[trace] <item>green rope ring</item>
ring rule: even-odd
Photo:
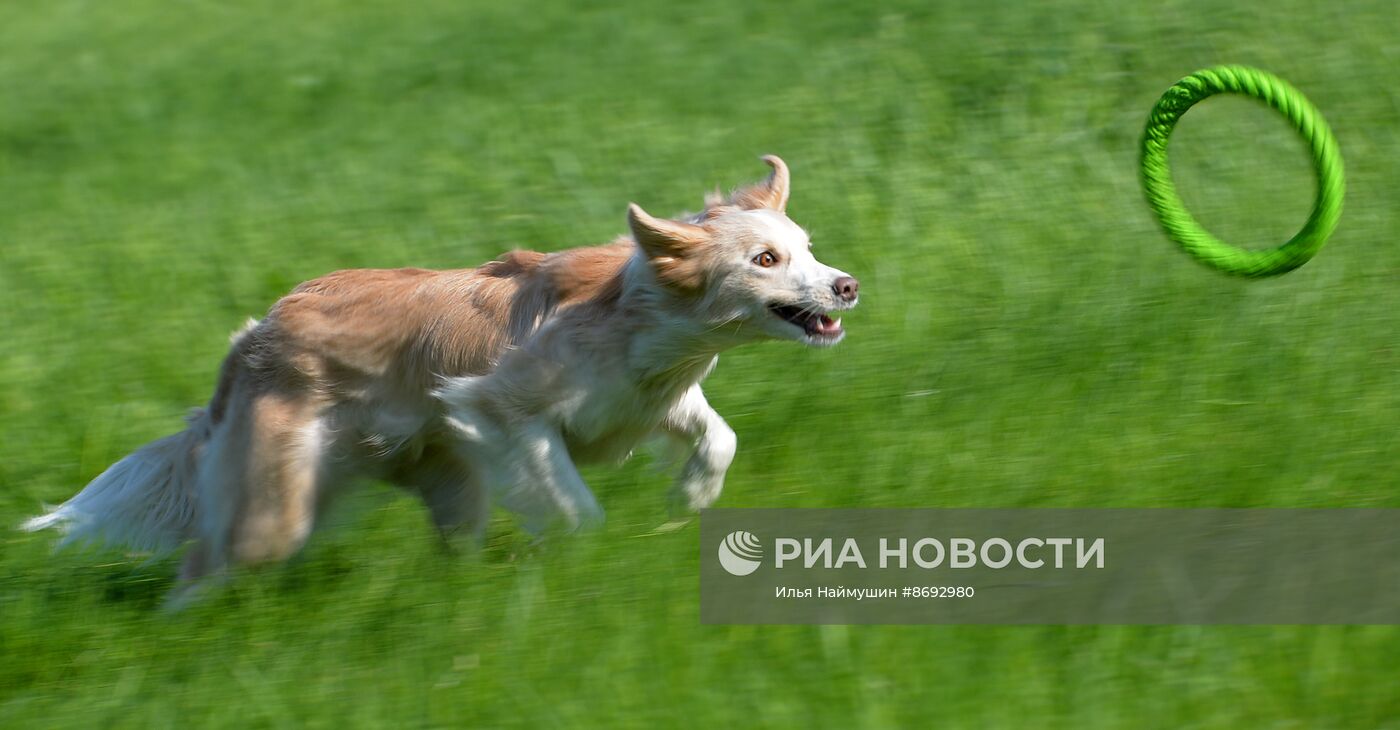
[[[1334,229],[1340,216],[1344,194],[1343,165],[1336,139],[1316,108],[1295,88],[1272,74],[1253,68],[1238,66],[1220,66],[1196,72],[1176,82],[1158,101],[1150,115],[1142,142],[1141,173],[1147,200],[1167,235],[1200,262],[1228,274],[1249,277],[1264,277],[1282,274],[1302,266],[1318,252]],[[1179,118],[1198,101],[1219,93],[1238,93],[1258,99],[1286,116],[1309,143],[1318,180],[1313,210],[1305,225],[1289,242],[1270,250],[1239,249],[1215,238],[1192,217],[1177,194],[1168,166],[1167,147],[1169,137]]]

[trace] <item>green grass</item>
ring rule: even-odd
[[[792,216],[812,231],[820,257],[861,277],[863,298],[842,347],[818,353],[775,343],[725,355],[706,390],[741,438],[722,507],[1400,506],[1394,473],[1400,417],[1400,245],[1396,245],[1400,95],[1393,82],[1400,22],[1390,2],[1216,2],[896,3],[634,3],[605,10],[588,3],[15,1],[0,5],[0,191],[0,524],[7,526],[71,494],[125,452],[179,427],[182,411],[207,400],[228,333],[299,281],[339,267],[472,265],[514,246],[551,250],[602,241],[622,231],[627,200],[659,213],[696,207],[703,191],[763,176],[757,155],[776,151],[793,165]],[[0,531],[0,727],[623,726],[1400,728],[1400,629],[1380,627],[710,627],[698,625],[696,530],[640,538],[664,519],[665,478],[636,463],[586,474],[610,514],[605,529],[514,558],[518,537],[503,517],[480,558],[454,561],[437,554],[421,508],[383,486],[356,496],[294,564],[241,576],[218,598],[172,618],[155,611],[175,567],[111,554],[50,553],[51,536]],[[1156,95],[1188,71],[1224,62],[1260,65],[1309,94],[1335,129],[1347,161],[1349,200],[1338,234],[1311,264],[1277,281],[1234,281],[1200,268],[1171,247],[1149,218],[1135,175],[1137,138]],[[1183,120],[1172,148],[1179,184],[1197,216],[1229,241],[1266,246],[1285,240],[1307,216],[1312,180],[1303,146],[1277,115],[1245,102],[1210,100]]]

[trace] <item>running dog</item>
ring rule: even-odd
[[[766,156],[770,177],[726,196],[710,195],[702,212],[677,221],[653,217],[633,203],[627,211],[630,234],[605,245],[545,254],[516,250],[475,269],[440,271],[413,269],[340,271],[302,284],[234,336],[209,406],[193,412],[184,431],[153,442],[119,461],[66,503],[25,523],[25,529],[63,528],[68,541],[100,542],[160,553],[191,543],[180,570],[182,584],[236,566],[284,560],[303,546],[328,499],[348,483],[367,478],[386,480],[421,496],[438,531],[481,536],[493,500],[519,515],[530,531],[597,524],[604,513],[574,465],[625,459],[640,442],[657,435],[683,441],[692,449],[671,493],[676,509],[700,509],[716,501],[736,448],[735,434],[706,401],[699,385],[727,349],[760,340],[792,340],[815,346],[833,346],[845,336],[842,324],[828,315],[857,305],[857,279],[814,259],[807,234],[786,216],[790,173],[781,158]]]

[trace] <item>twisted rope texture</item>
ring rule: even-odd
[[[1279,78],[1261,70],[1242,66],[1219,66],[1196,72],[1178,81],[1158,101],[1150,115],[1142,142],[1141,173],[1147,200],[1167,235],[1202,263],[1229,274],[1250,277],[1263,277],[1283,274],[1304,264],[1321,248],[1339,220],[1344,194],[1343,163],[1335,138],[1316,108],[1296,89]],[[1238,93],[1258,99],[1285,115],[1304,137],[1310,147],[1318,180],[1313,209],[1305,225],[1291,240],[1277,248],[1265,250],[1239,249],[1215,238],[1192,217],[1177,194],[1168,166],[1167,147],[1169,137],[1179,118],[1195,103],[1218,93]]]

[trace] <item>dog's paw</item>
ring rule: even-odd
[[[678,482],[672,490],[670,502],[670,513],[673,519],[682,518],[707,508],[717,501],[723,489],[725,475],[720,474],[696,479],[684,479]]]

